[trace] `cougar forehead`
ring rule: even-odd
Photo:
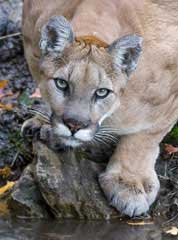
[[[94,62],[89,60],[89,58],[88,58],[77,61],[71,61],[67,64],[59,68],[54,74],[54,78],[58,78],[59,77],[64,79],[70,84],[72,84],[73,88],[75,85],[75,90],[79,90],[87,92],[87,90],[94,90],[97,88],[101,87],[105,88],[109,88],[113,90],[112,77],[111,77],[106,73],[105,69],[101,67],[101,66]]]
[[[55,57],[48,55],[44,57],[42,62],[41,69],[45,71],[47,74],[47,71],[51,71],[52,67],[52,71],[56,71],[60,68],[65,66],[72,65],[72,63],[76,64],[80,62],[85,62],[86,64],[90,63],[94,63],[99,66],[97,67],[103,68],[108,75],[115,74],[113,73],[117,74],[116,70],[113,65],[113,61],[111,55],[102,47],[97,47],[96,45],[92,45],[83,43],[78,44],[78,42],[74,42],[74,43],[69,46],[69,47],[65,48],[62,54],[56,57]]]

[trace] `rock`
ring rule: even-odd
[[[1,54],[0,64],[2,61],[2,63],[7,60],[9,61],[10,60],[18,55],[23,53],[22,42],[21,32],[22,12],[22,7],[23,3],[22,0],[11,0],[7,1],[0,1],[0,37],[5,37],[4,39],[0,40],[0,56]],[[11,36],[11,34],[18,34],[15,36]]]
[[[40,142],[34,143],[34,150],[36,154],[36,158],[32,165],[26,169],[11,195],[11,204],[13,201],[13,208],[16,209],[16,215],[19,214],[16,207],[17,205],[20,210],[20,216],[24,212],[36,217],[45,217],[47,213],[45,205],[55,218],[64,218],[68,219],[72,218],[83,219],[110,219],[119,217],[119,213],[115,211],[112,207],[110,207],[98,183],[98,175],[105,169],[105,164],[90,161],[84,157],[86,155],[71,151],[58,153],[51,150],[45,145]],[[25,209],[25,211],[21,210]]]
[[[49,216],[45,203],[36,183],[34,182],[33,171],[33,166],[29,165],[24,172],[20,179],[17,183],[11,194],[11,196],[9,200],[8,201],[8,205],[12,215],[14,216],[18,216],[23,217],[23,216],[30,217],[44,218]]]
[[[6,13],[3,8],[0,8],[0,36],[4,35],[6,31],[7,22],[9,21],[7,19],[6,15],[7,17]]]
[[[34,144],[36,156],[32,164],[27,167],[14,189],[8,202],[9,206],[13,215],[20,216],[36,217],[41,218],[47,217],[51,214],[57,218],[106,219],[118,217],[119,215],[114,209],[110,207],[98,183],[98,175],[105,169],[105,164],[89,161],[86,156],[95,153],[95,159],[99,159],[100,152],[91,149],[86,155],[78,152],[63,152],[57,153],[47,148],[44,144],[38,142]],[[21,36],[8,37],[0,42],[1,68],[0,79],[9,79],[9,85],[13,87],[13,90],[21,90],[23,84],[25,90],[31,88],[32,82],[25,63],[23,55],[22,39]],[[21,32],[22,0],[0,0],[0,36],[7,36],[11,34]],[[107,156],[105,156],[100,159],[104,161]],[[110,150],[107,154],[110,155]],[[30,82],[30,87],[28,86]]]

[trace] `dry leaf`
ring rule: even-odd
[[[141,222],[134,222],[130,221],[126,223],[129,225],[136,226],[138,226],[151,225],[155,223],[151,221],[152,222],[139,221]]]
[[[2,201],[4,202],[0,202],[0,215],[3,216],[9,214],[9,211],[8,206],[6,201]]]
[[[178,151],[178,147],[175,147],[169,144],[165,144],[164,149],[168,154],[177,153]]]
[[[1,103],[0,104],[0,109],[1,109],[9,111],[13,109],[12,105],[9,104],[5,105]]]
[[[9,190],[14,186],[15,182],[6,182],[8,183],[4,186],[0,188],[0,197],[2,195]]]
[[[0,169],[0,175],[7,178],[9,175],[10,177],[11,171],[12,170],[8,167],[4,167],[6,168]]]
[[[0,80],[0,100],[4,95],[4,91],[3,91],[7,84],[7,80]]]
[[[173,226],[174,227],[170,227],[172,228],[166,231],[164,231],[168,234],[170,234],[176,236],[178,235],[178,228]]]
[[[5,80],[0,80],[0,89],[4,89],[7,85],[7,82],[9,81]]]
[[[36,88],[35,92],[29,97],[32,98],[41,98],[41,96],[40,89],[38,88]]]

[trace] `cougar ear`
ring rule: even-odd
[[[41,34],[40,47],[42,54],[52,53],[53,54],[59,54],[63,51],[66,46],[74,41],[74,35],[71,27],[70,24],[66,18],[62,16],[54,16],[50,18],[46,25],[42,27]]]
[[[143,39],[141,36],[135,35],[127,35],[115,41],[110,45],[108,49],[110,54],[113,56],[115,66],[125,72],[127,75],[128,76],[135,70],[138,63],[138,60],[142,50],[142,43]]]

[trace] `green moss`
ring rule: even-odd
[[[23,140],[20,134],[20,130],[15,131],[11,132],[10,132],[8,136],[10,142],[13,146],[19,150],[21,150],[22,145],[23,141]]]
[[[28,106],[33,104],[34,99],[32,99],[29,97],[29,93],[26,91],[25,91],[20,95],[19,100],[19,102],[20,104]]]
[[[29,160],[31,159],[31,155],[27,150],[26,146],[24,144],[24,140],[21,136],[20,134],[20,130],[15,130],[17,131],[12,131],[8,133],[9,145],[2,149],[0,149],[0,158],[8,156],[8,153],[11,152],[18,153],[24,156],[25,159]]]
[[[169,135],[171,138],[178,139],[178,126],[175,126],[172,130]]]
[[[165,138],[163,142],[165,143],[169,143],[172,144],[173,142],[176,143],[178,142],[178,127],[176,124],[171,131]]]

